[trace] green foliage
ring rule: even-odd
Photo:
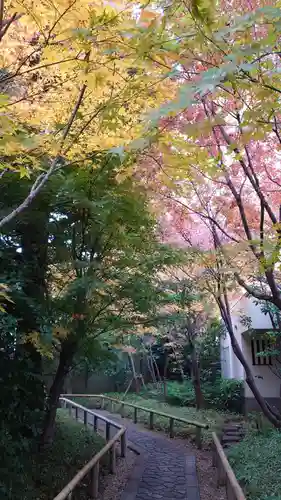
[[[96,346],[96,339],[101,336],[107,343],[122,343],[123,333],[135,334],[140,323],[154,324],[158,308],[166,294],[158,287],[155,277],[157,271],[176,262],[179,254],[159,243],[156,237],[156,224],[148,209],[148,202],[144,192],[126,175],[118,157],[100,154],[95,156],[94,160],[78,171],[69,171],[63,180],[58,199],[51,212],[50,231],[50,267],[54,269],[49,281],[54,290],[52,303],[54,320],[58,327],[63,327],[79,345],[76,355],[91,358]],[[78,316],[80,322],[72,321]]]
[[[10,338],[11,349],[5,360],[5,373],[11,413],[16,424],[21,422],[21,412],[15,419],[16,409],[23,413],[32,427],[37,417],[35,401],[40,409],[44,409],[45,395],[39,392],[43,370],[42,357],[54,358],[57,352],[65,348],[64,356],[68,365],[101,367],[104,363],[113,362],[115,354],[108,347],[116,343],[122,344],[124,333],[137,334],[139,324],[157,321],[158,308],[165,296],[155,278],[157,271],[175,262],[176,252],[159,243],[157,239],[155,218],[148,211],[148,200],[144,192],[127,173],[133,160],[128,159],[126,165],[121,163],[117,155],[96,154],[77,170],[73,167],[64,172],[57,173],[37,198],[35,203],[8,227],[0,240],[0,248],[3,257],[0,266],[1,281],[9,284],[13,301],[2,320],[7,323],[3,331],[3,342],[7,343]],[[29,181],[24,179],[15,186],[8,175],[6,180],[7,190],[3,203],[15,203],[22,190],[27,190]],[[27,412],[27,398],[22,396],[21,382],[13,381],[16,375],[24,381],[33,402],[34,417]],[[20,350],[28,352],[27,361],[36,358],[36,366],[17,366]],[[30,389],[26,381],[28,376],[30,381]]]
[[[243,400],[242,395],[243,381],[232,379],[224,379],[219,377],[211,383],[208,382],[202,383],[202,390],[205,402],[207,407],[219,410],[222,408],[227,411],[241,413]],[[196,406],[194,389],[192,381],[187,379],[182,383],[174,381],[169,381],[166,383],[167,387],[167,395],[166,400],[170,405],[181,406]],[[147,386],[146,396],[158,399],[159,400],[163,399],[163,391],[157,388],[151,384]]]
[[[243,382],[242,380],[218,378],[214,383],[209,383],[203,384],[203,391],[205,399],[207,405],[218,409],[223,407],[225,409],[233,412],[242,413],[243,409]]]
[[[0,368],[1,390],[0,421],[5,423],[4,433],[8,433],[11,439],[19,440],[29,438],[33,438],[38,435],[42,418],[44,411],[46,394],[40,373],[36,373],[34,364],[25,351],[16,346],[16,339],[18,328],[18,323],[15,317],[7,313],[0,313]]]
[[[243,486],[249,500],[268,500],[272,499],[280,500],[280,491],[281,487],[280,472],[281,438],[280,432],[276,430],[266,431],[266,434],[249,433],[242,442],[230,448],[228,455],[229,461],[234,470],[236,476]]]
[[[202,339],[200,339],[199,351],[200,359],[200,374],[202,381],[206,382],[208,381],[212,381],[220,375],[220,340],[224,330],[222,323],[216,319],[211,322]]]
[[[166,387],[167,393],[166,400],[168,404],[178,406],[195,406],[195,397],[194,388],[191,380],[186,380],[182,383],[175,381],[166,381]],[[163,399],[163,391],[155,388],[156,387],[152,385],[148,387],[148,396],[153,397],[159,398]]]
[[[1,428],[0,441],[1,470],[0,491],[1,498],[12,500],[48,500],[56,495],[72,478],[78,470],[104,446],[104,440],[90,429],[86,428],[69,417],[65,410],[58,410],[54,444],[48,449],[38,453],[35,441],[26,439],[19,441],[14,440],[5,428]],[[87,499],[85,488],[78,488],[74,496],[75,499]],[[102,465],[107,465],[105,460]]]

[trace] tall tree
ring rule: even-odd
[[[53,322],[53,331],[57,340],[57,348],[59,352],[59,362],[49,396],[49,404],[43,436],[44,445],[52,439],[53,427],[58,401],[67,374],[83,350],[85,356],[85,347],[91,352],[91,342],[107,332],[115,332],[117,337],[125,332],[134,334],[134,325],[150,323],[154,321],[163,293],[158,287],[156,277],[157,271],[174,262],[176,253],[157,242],[155,230],[155,222],[148,212],[147,202],[139,188],[127,177],[120,181],[120,163],[117,156],[103,157],[96,156],[95,164],[68,173],[57,198],[57,204],[53,207],[50,218],[49,247],[49,292]]]
[[[214,250],[212,266],[218,288],[214,295],[230,335],[234,351],[245,368],[247,381],[264,412],[279,427],[281,418],[265,402],[257,390],[249,367],[235,340],[230,314],[228,293],[235,281],[255,298],[267,301],[281,309],[281,292],[279,284],[280,232],[279,198],[280,190],[280,137],[279,128],[280,114],[278,76],[280,69],[278,24],[281,14],[280,6],[248,5],[242,3],[248,13],[238,19],[223,1],[214,10],[208,27],[194,19],[190,11],[181,18],[180,28],[177,22],[177,13],[171,20],[171,31],[179,34],[184,24],[191,34],[187,44],[182,40],[175,76],[181,84],[177,98],[162,107],[154,118],[165,130],[160,136],[158,148],[148,153],[154,164],[153,188],[157,202],[165,200],[169,212],[162,219],[166,240]],[[156,192],[155,183],[160,181],[163,187]]]

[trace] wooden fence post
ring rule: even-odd
[[[97,415],[94,415],[94,431],[97,432],[97,429],[98,425],[97,427],[98,419]]]
[[[213,467],[217,467],[217,462],[218,458],[217,455],[217,451],[215,445],[213,445],[212,456],[212,465]]]
[[[217,477],[217,484],[218,486],[222,486],[225,485],[226,479],[226,473],[224,469],[223,465],[220,458],[218,460]]]
[[[75,417],[77,421],[78,419],[78,409],[76,406],[75,411]]]
[[[110,426],[109,422],[106,422],[106,441],[108,442],[110,439]]]
[[[150,412],[150,415],[149,426],[152,431],[154,427],[154,416],[153,412]]]
[[[226,494],[227,500],[236,500],[237,498],[233,490],[230,482],[228,478],[226,478]]]
[[[126,442],[126,431],[122,434],[121,439],[121,457],[124,458],[125,458],[126,454],[127,443]]]
[[[99,462],[97,462],[93,467],[91,471],[90,484],[90,492],[91,498],[96,499],[98,495],[99,487]]]
[[[116,447],[114,442],[109,451],[110,457],[110,472],[113,474],[115,474],[116,470]]]
[[[134,423],[137,423],[137,407],[134,407]]]
[[[169,425],[169,432],[170,438],[173,438],[174,436],[174,418],[170,418]]]
[[[88,414],[86,410],[84,410],[84,425],[87,426]]]
[[[199,450],[200,449],[202,448],[202,429],[200,427],[196,427],[196,444]]]
[[[70,403],[68,408],[69,414],[69,416],[72,416],[72,404]]]

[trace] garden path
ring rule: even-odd
[[[161,434],[143,429],[127,420],[121,419],[119,415],[114,415],[106,411],[98,410],[94,412],[105,415],[127,427],[127,437],[132,447],[135,447],[139,455],[137,463],[125,489],[122,494],[121,500],[200,500],[199,489],[196,466],[196,458],[192,451],[188,451],[187,447]],[[92,424],[90,417],[87,423]]]

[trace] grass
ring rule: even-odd
[[[160,411],[171,415],[189,420],[205,423],[209,425],[209,430],[203,430],[203,442],[206,444],[212,443],[211,434],[214,431],[218,432],[226,418],[241,419],[241,417],[234,414],[219,412],[213,409],[200,410],[198,411],[193,407],[178,407],[133,393],[129,393],[124,400],[130,403],[135,403],[143,407]],[[195,427],[187,425],[183,423],[175,421],[174,427],[175,435],[182,437],[190,437],[195,435]],[[154,415],[154,423],[155,429],[168,432],[169,428],[169,418]],[[100,401],[95,398],[80,397],[75,400],[80,404],[90,408],[96,408],[100,405]],[[138,421],[146,426],[149,424],[149,412],[138,411]],[[125,406],[124,415],[132,418],[134,413],[134,409]],[[122,400],[124,394],[116,393],[109,393],[108,396]],[[106,407],[109,407],[110,403],[105,401]]]
[[[63,488],[74,476],[105,444],[104,440],[90,429],[86,428],[80,423],[71,418],[65,410],[58,410],[54,442],[52,446],[43,452],[31,453],[29,449],[22,451],[18,458],[21,465],[20,473],[12,475],[10,469],[6,475],[11,484],[5,484],[5,478],[1,472],[2,489],[6,494],[2,496],[0,491],[0,498],[19,500],[50,500],[63,489]],[[84,489],[78,488],[73,498],[81,500],[88,498]]]
[[[237,478],[240,482],[249,500],[281,500],[281,433],[276,430],[269,430],[261,434],[254,432],[250,433],[238,444],[230,448],[228,453],[228,457]]]

